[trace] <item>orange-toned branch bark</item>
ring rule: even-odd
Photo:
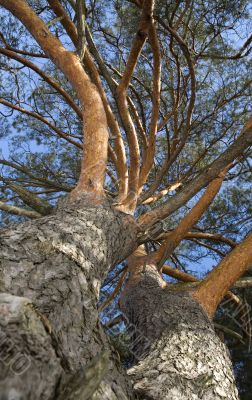
[[[181,186],[182,184],[181,182],[177,182],[175,183],[170,185],[165,189],[161,190],[159,193],[152,195],[154,196],[149,197],[141,203],[144,204],[152,204],[156,202],[162,198],[167,194],[175,190]]]
[[[26,2],[25,0],[0,0],[0,4],[8,10],[21,21],[39,44],[44,51],[68,79],[74,88],[81,103],[83,108],[83,118],[85,122],[85,144],[81,172],[78,184],[74,190],[72,195],[76,195],[81,192],[94,192],[98,198],[104,195],[104,190],[103,185],[104,181],[107,157],[108,137],[107,120],[101,98],[94,84],[92,83],[82,67],[80,60],[75,54],[66,50],[58,39],[52,35],[47,26],[33,11]]]
[[[122,208],[128,209],[128,211],[133,212],[135,208],[137,199],[140,168],[140,153],[136,130],[128,109],[127,92],[134,70],[143,47],[147,38],[152,19],[154,1],[150,0],[145,0],[143,5],[141,17],[137,33],[133,41],[128,59],[122,78],[116,90],[118,108],[121,116],[127,137],[129,146],[130,154],[129,185],[129,190],[127,198],[123,203]]]
[[[200,232],[188,232],[185,237],[186,239],[189,238],[194,238],[205,239],[217,242],[221,242],[227,244],[232,248],[236,247],[237,243],[234,241],[219,234],[215,234]]]
[[[155,180],[152,184],[149,189],[141,198],[141,202],[145,200],[152,195],[161,183],[164,177],[185,146],[188,137],[190,133],[192,116],[195,103],[196,95],[196,80],[193,62],[191,56],[190,52],[187,45],[177,32],[170,26],[166,24],[163,20],[156,16],[153,17],[160,23],[163,28],[167,30],[170,34],[176,41],[180,47],[183,54],[187,62],[191,80],[190,94],[190,98],[187,110],[187,114],[185,123],[182,130],[182,134],[180,139],[178,139],[176,129],[175,134],[173,147],[172,152],[172,156],[167,158],[164,163]],[[176,105],[174,105],[174,111],[175,115],[178,107],[179,97],[178,95],[177,98]],[[177,67],[180,68],[177,58],[173,51],[171,46],[170,49],[176,59]],[[169,119],[169,113],[168,116]]]
[[[125,296],[129,289],[133,287],[138,284],[141,280],[143,276],[143,272],[147,265],[148,265],[149,270],[150,268],[158,279],[158,282],[161,288],[166,287],[166,283],[162,277],[162,274],[157,270],[155,261],[153,258],[152,254],[148,255],[145,250],[144,245],[141,245],[128,257],[127,261],[129,276],[127,282],[123,291],[121,295],[121,300]]]
[[[195,277],[193,275],[189,274],[167,265],[163,265],[161,272],[174,278],[181,281],[186,282],[198,282],[199,280]]]
[[[186,131],[190,130],[192,115],[195,103],[196,95],[196,80],[193,62],[192,59],[189,48],[185,42],[180,36],[177,31],[173,29],[170,25],[166,24],[162,19],[157,16],[154,16],[154,17],[164,29],[168,31],[173,38],[174,36],[174,38],[180,47],[183,54],[187,62],[191,80],[191,88],[190,99],[188,108],[187,113],[185,131]]]
[[[159,110],[160,102],[161,77],[161,57],[159,43],[156,29],[154,21],[152,20],[149,30],[149,40],[152,48],[153,56],[153,82],[152,105],[152,112],[150,126],[150,131],[148,139],[148,146],[145,152],[144,151],[143,163],[140,174],[139,181],[139,193],[141,192],[142,188],[146,181],[153,164],[155,153],[155,146],[158,123]]]
[[[155,254],[155,259],[158,264],[158,267],[161,268],[166,260],[172,253],[191,228],[193,227],[207,209],[219,191],[226,173],[227,169],[214,180],[210,183],[205,192],[196,204],[188,213],[182,220],[174,231],[170,235],[167,240],[163,242],[159,249]]]
[[[118,123],[112,111],[102,85],[99,73],[90,53],[87,47],[85,50],[83,62],[98,90],[101,97],[106,114],[108,125],[115,143],[115,149],[118,160],[115,164],[119,180],[119,188],[118,201],[120,202],[126,197],[128,188],[128,172],[125,148]],[[66,31],[76,48],[78,47],[78,35],[76,27],[66,12],[59,0],[48,0],[49,3],[56,15],[62,19],[60,21]],[[91,36],[87,27],[87,39]],[[111,152],[109,148],[110,156]]]
[[[139,199],[139,203],[142,203],[154,194],[155,191],[159,186],[161,184],[164,177],[167,173],[169,169],[176,159],[184,146],[185,145],[187,136],[185,136],[183,140],[182,139],[176,149],[174,147],[171,157],[167,157],[162,166],[155,179],[148,190],[144,193],[142,195]]]
[[[197,282],[200,283],[200,280],[198,279],[192,275],[166,265],[164,265],[161,272],[172,277],[178,280],[189,283],[193,283]],[[233,293],[229,291],[228,293],[227,291],[227,297],[237,304],[241,304],[241,301],[238,296],[237,296]]]
[[[217,267],[213,269],[195,290],[193,296],[204,308],[209,316],[213,317],[217,307],[228,291],[238,279],[252,264],[252,234],[251,234],[238,245],[221,261]]]

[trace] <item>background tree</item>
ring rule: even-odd
[[[221,301],[228,298],[228,307],[244,305],[244,300],[229,290],[235,285],[250,285],[250,279],[239,279],[252,264],[251,209],[251,151],[252,137],[250,55],[252,39],[249,2],[155,1],[150,0],[95,2],[49,0],[45,1],[1,0],[1,20],[1,118],[3,139],[9,138],[10,149],[3,151],[1,162],[1,208],[3,229],[1,236],[1,340],[3,351],[1,375],[1,391],[3,398],[14,394],[18,398],[128,399],[137,396],[150,399],[238,398],[228,353],[213,329],[212,320]],[[126,374],[118,362],[116,353],[99,321],[97,303],[102,282],[110,295],[102,292],[100,310],[106,310],[111,301],[119,298],[132,358]],[[168,283],[166,276],[191,283],[200,277],[201,269],[192,276],[188,270],[199,263],[209,269],[209,258],[219,264],[199,283],[179,285]],[[106,332],[116,321],[108,321],[109,313],[103,321]]]

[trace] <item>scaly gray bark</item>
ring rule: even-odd
[[[135,364],[127,371],[134,383],[134,388],[142,400],[237,400],[238,396],[231,363],[227,349],[215,333],[213,325],[197,302],[192,298],[188,292],[171,292],[167,287],[161,290],[159,274],[153,267],[147,265],[143,270],[141,280],[136,286],[131,286],[122,299],[122,308],[127,317],[129,326],[128,331],[132,338],[131,350],[135,357]]]
[[[154,270],[147,265],[142,274],[142,280],[124,296],[124,311],[129,320],[134,341],[132,349],[138,362],[127,372],[134,385],[134,394],[129,380],[98,321],[97,302],[101,283],[111,266],[131,254],[137,243],[137,230],[133,218],[116,211],[108,204],[97,206],[89,204],[89,199],[82,198],[73,205],[66,198],[53,215],[19,225],[14,229],[2,230],[0,238],[0,332],[1,349],[0,400],[13,399],[38,400],[86,400],[94,390],[92,400],[127,400],[135,398],[158,400],[238,399],[230,360],[226,349],[214,332],[213,326],[198,304],[187,293],[171,293],[166,289],[160,289],[160,278]],[[28,361],[28,368],[15,362],[18,356]]]
[[[1,313],[1,334],[15,343],[19,353],[24,354],[32,361],[29,369],[21,377],[11,373],[10,365],[5,363],[1,372],[0,391],[0,399],[3,400],[15,393],[17,399],[33,400],[42,399],[55,399],[65,388],[78,379],[92,359],[106,349],[110,349],[109,343],[98,322],[97,302],[101,283],[111,266],[124,258],[134,250],[137,230],[132,218],[112,209],[109,204],[101,206],[92,206],[82,198],[74,204],[63,201],[56,214],[18,225],[15,229],[1,231],[0,244],[0,293],[9,293],[0,298],[0,308],[6,310],[9,324]],[[112,400],[130,399],[132,395],[129,383],[120,366],[115,352],[110,352],[107,373],[95,395],[95,399]],[[39,316],[31,310],[30,300],[41,316],[49,333],[39,321]],[[77,390],[74,400],[86,398],[84,392],[77,395]],[[10,304],[6,308],[6,298]],[[38,350],[41,346],[41,356]],[[68,398],[66,393],[64,400]]]

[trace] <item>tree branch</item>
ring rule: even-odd
[[[208,208],[219,191],[221,187],[223,181],[228,168],[226,168],[219,176],[210,183],[205,192],[196,204],[181,221],[175,230],[169,235],[168,239],[163,242],[159,249],[155,254],[155,259],[158,265],[158,269],[162,268],[165,261],[173,252],[178,245],[188,232],[196,223],[200,219],[203,214]]]
[[[16,206],[10,205],[7,204],[1,201],[0,202],[0,209],[4,211],[15,215],[27,217],[33,219],[41,217],[42,215],[37,212],[33,211],[30,211]]]
[[[131,213],[135,208],[137,199],[140,168],[140,151],[135,128],[128,110],[127,97],[127,91],[136,65],[140,54],[147,38],[152,19],[154,1],[144,1],[141,17],[139,24],[137,33],[132,43],[132,45],[126,66],[120,82],[116,90],[116,97],[119,110],[127,136],[130,152],[129,186],[129,191],[126,199],[118,209],[128,209]]]
[[[0,164],[11,167],[12,168],[28,176],[35,181],[39,182],[39,185],[57,189],[59,191],[71,192],[71,188],[67,186],[61,185],[60,184],[56,182],[52,182],[46,179],[39,176],[35,175],[27,168],[22,165],[20,165],[16,163],[0,159]]]
[[[149,30],[149,40],[152,48],[153,56],[153,79],[152,108],[152,112],[150,124],[150,131],[148,141],[148,146],[145,152],[144,151],[143,163],[140,174],[139,181],[139,192],[141,192],[143,186],[146,181],[153,164],[155,153],[155,146],[158,123],[159,112],[160,102],[161,78],[161,58],[159,42],[155,25],[153,18]]]
[[[79,58],[74,54],[66,50],[58,39],[52,35],[47,26],[33,11],[28,5],[25,0],[0,0],[0,5],[2,5],[21,21],[39,44],[44,51],[68,79],[74,88],[81,103],[83,108],[83,119],[85,122],[85,143],[80,178],[78,184],[72,193],[74,197],[81,192],[92,192],[96,194],[97,202],[104,194],[104,190],[103,186],[105,174],[107,157],[108,137],[107,120],[101,98],[96,88],[91,82],[88,76],[83,69]]]
[[[239,51],[237,53],[232,56],[227,56],[219,54],[207,54],[201,53],[197,55],[197,57],[206,58],[216,59],[225,60],[237,60],[241,58],[245,57],[251,52],[252,48],[251,46],[243,55],[244,52],[247,48],[252,42],[252,34],[251,34],[241,47]]]
[[[213,269],[195,290],[193,296],[196,298],[206,311],[209,316],[213,316],[217,307],[227,292],[244,272],[249,268],[252,262],[252,234],[251,234],[238,245],[221,261],[217,267]]]
[[[108,124],[115,142],[115,150],[119,161],[115,163],[118,172],[119,184],[119,193],[118,202],[126,197],[128,186],[128,172],[125,148],[118,123],[111,109],[100,79],[99,73],[87,47],[85,50],[83,61],[88,71],[100,94],[106,114]],[[78,47],[78,37],[77,30],[74,24],[71,20],[58,0],[48,0],[49,3],[56,15],[62,19],[60,21],[76,48]],[[89,30],[88,26],[86,26],[86,34],[88,43],[103,74],[113,93],[115,88],[110,76],[106,71],[105,66],[96,48]]]
[[[53,206],[44,200],[39,197],[34,193],[33,193],[21,186],[13,183],[9,183],[6,185],[10,188],[20,196],[24,203],[33,209],[38,213],[41,215],[47,215],[51,213],[53,209]]]

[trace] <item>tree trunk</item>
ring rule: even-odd
[[[0,298],[1,317],[0,324],[0,336],[2,353],[1,360],[0,387],[0,399],[51,399],[62,398],[87,399],[99,383],[97,376],[93,380],[94,387],[89,388],[85,381],[90,375],[95,374],[100,362],[100,378],[101,384],[95,395],[95,399],[131,399],[132,395],[129,382],[121,368],[116,353],[111,351],[109,343],[98,322],[97,302],[101,283],[112,265],[119,262],[134,250],[137,230],[133,218],[112,209],[111,205],[91,206],[83,199],[74,203],[63,202],[54,215],[18,225],[15,229],[2,231],[0,241],[0,290],[2,294]],[[98,360],[104,357],[103,350],[108,349],[107,372],[104,377],[104,365]],[[18,372],[15,362],[17,356],[21,359]],[[95,365],[90,364],[96,355],[98,359]]]
[[[212,323],[204,311],[188,292],[180,292],[164,287],[161,277],[153,265],[145,265],[137,279],[126,288],[121,301],[121,307],[126,316],[128,334],[131,338],[131,353],[134,354],[135,362],[128,371],[128,375],[133,379],[135,391],[141,399],[150,400],[197,400],[238,399],[238,395],[228,350],[215,333]]]
[[[129,380],[98,321],[97,304],[100,285],[110,268],[133,252],[137,242],[137,228],[132,217],[114,210],[108,203],[98,206],[88,205],[88,200],[83,199],[70,203],[65,199],[54,215],[18,225],[15,229],[2,231],[0,242],[0,293],[1,316],[0,323],[1,362],[0,383],[0,400],[9,399],[31,400],[64,399],[127,400],[135,398],[146,399],[196,400],[201,399],[238,399],[230,360],[226,349],[215,334],[211,323],[196,301],[187,293],[170,292],[167,288],[162,288],[160,277],[156,269],[148,265],[140,272],[141,279],[127,289],[123,297],[122,303],[125,314],[129,321],[128,331],[134,340],[131,348],[137,363],[128,370],[128,374],[134,385],[135,394]]]

